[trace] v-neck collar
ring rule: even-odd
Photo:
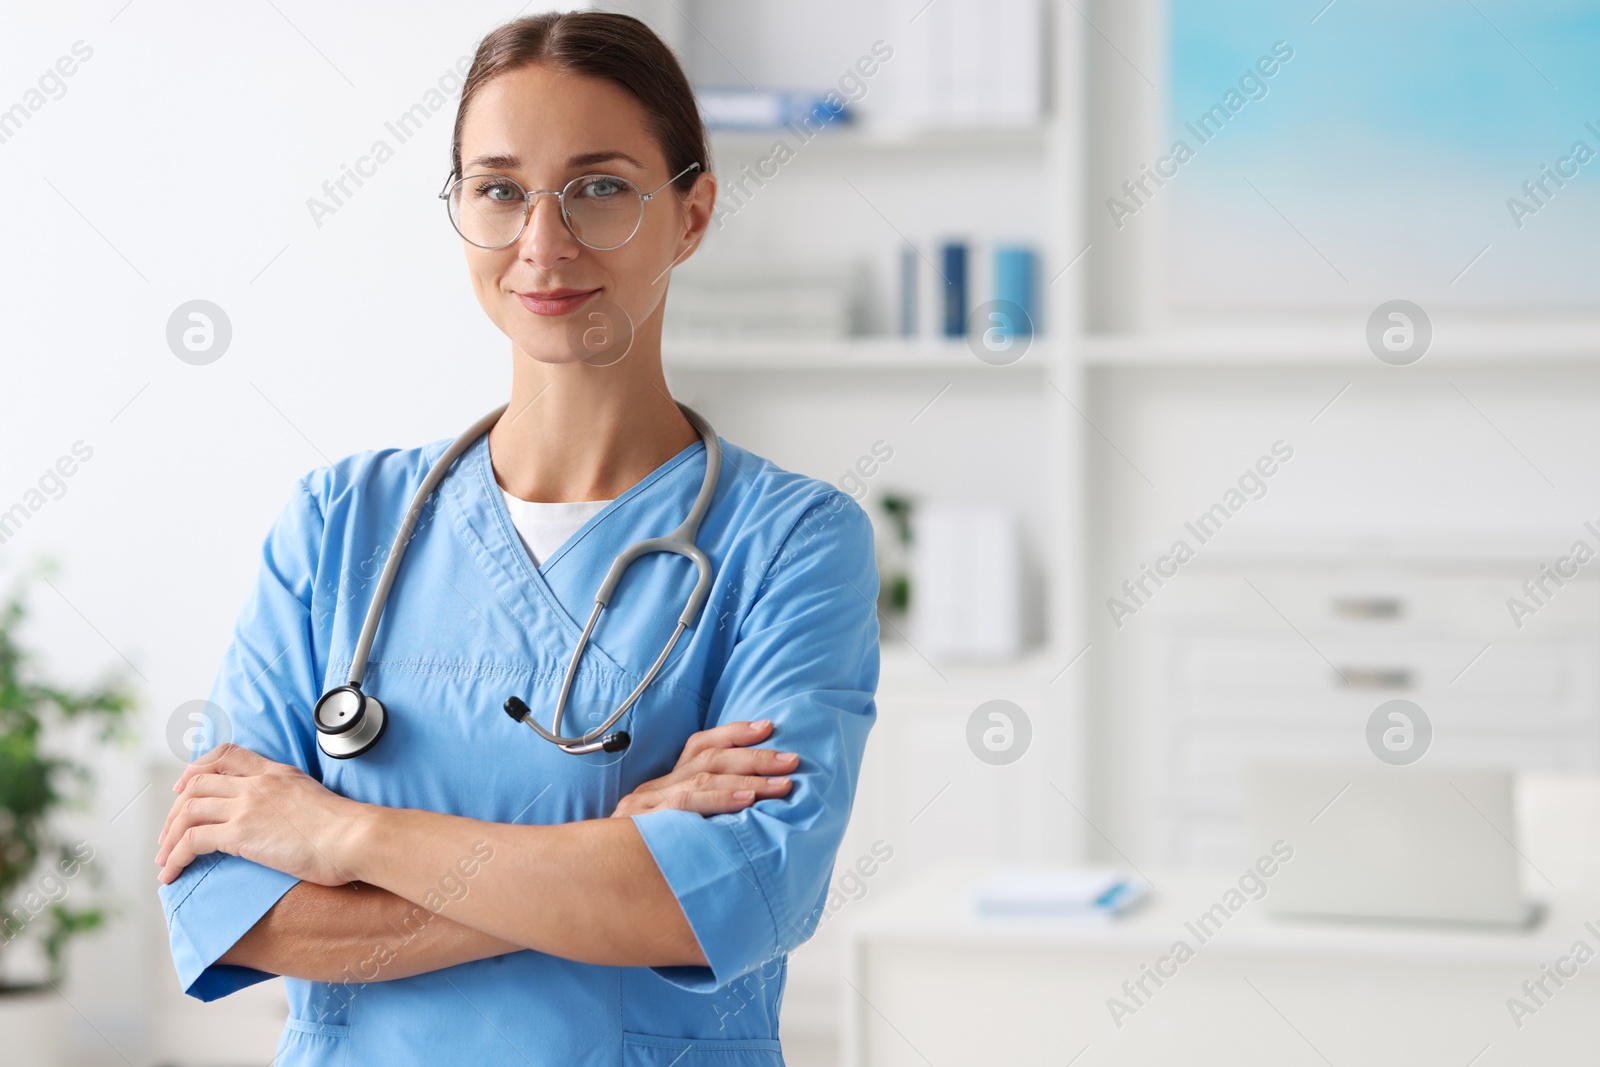
[[[487,574],[504,604],[523,625],[528,650],[538,647],[539,615],[555,619],[568,636],[567,649],[574,648],[583,627],[558,600],[542,568],[535,566],[521,542],[494,475],[487,437],[484,433],[461,457],[456,472],[439,487],[454,507],[457,530],[473,550],[474,557]],[[545,572],[580,547],[601,524],[705,450],[704,442],[697,439],[608,503],[573,534],[541,566]],[[609,668],[629,675],[591,638],[585,659],[595,655]],[[594,563],[593,586],[597,590],[611,559]],[[578,605],[585,621],[593,603]],[[640,539],[670,530],[641,532]]]
[[[537,569],[548,563],[573,535],[610,503],[611,499],[571,502],[542,502],[521,500],[501,486],[500,495],[522,540],[526,546]],[[559,533],[560,540],[552,544],[552,537]],[[535,541],[540,545],[537,553]]]

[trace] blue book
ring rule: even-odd
[[[814,92],[736,87],[696,86],[695,93],[705,124],[709,129],[732,130],[776,130],[788,128],[802,135],[802,141],[807,140],[822,128],[833,123],[852,124],[856,115],[846,100],[836,109],[828,102],[839,98],[827,90]]]
[[[1037,258],[1032,249],[1024,246],[1001,246],[996,248],[994,255],[994,295],[996,300],[1009,302],[1019,309],[1018,313],[1002,314],[1002,321],[995,325],[1007,336],[1016,337],[1030,336],[1038,330]]]
[[[941,247],[941,271],[944,277],[943,286],[942,331],[946,338],[963,338],[967,332],[967,270],[968,250],[965,242],[948,242]]]
[[[918,254],[914,248],[907,246],[901,249],[899,265],[899,283],[898,332],[901,337],[915,337],[919,333],[917,317]]]

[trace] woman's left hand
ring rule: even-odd
[[[239,856],[316,884],[339,887],[355,879],[343,869],[366,805],[337,795],[296,767],[274,762],[250,750],[224,742],[188,766],[174,787],[178,792],[160,837],[155,862],[163,866],[157,880],[171,883],[198,856],[217,851]]]

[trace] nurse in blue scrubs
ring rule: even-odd
[[[678,61],[644,25],[619,14],[575,13],[517,19],[481,42],[461,97],[447,197],[479,303],[512,343],[508,410],[452,463],[409,539],[372,646],[363,684],[389,711],[383,737],[356,758],[332,758],[320,748],[312,707],[350,674],[375,572],[420,484],[451,441],[357,454],[303,476],[266,538],[260,570],[210,696],[228,715],[233,741],[206,749],[184,772],[155,857],[175,967],[184,991],[206,1002],[282,974],[291,1011],[277,1051],[279,1067],[522,1063],[558,1065],[779,1065],[778,1012],[787,956],[818,923],[876,709],[878,583],[869,519],[849,496],[722,440],[715,492],[697,537],[714,570],[708,601],[619,727],[632,737],[625,750],[571,755],[501,712],[514,695],[548,728],[568,661],[607,568],[628,544],[672,531],[687,516],[707,473],[707,445],[669,395],[661,370],[660,329],[671,269],[695,250],[710,223],[716,187],[695,103]],[[696,573],[683,557],[655,553],[633,564],[617,589],[576,671],[562,732],[585,732],[630,695],[671,635]],[[619,245],[595,212],[621,195],[638,199],[638,225]],[[462,190],[498,202],[471,222]],[[514,505],[549,509],[519,527]],[[504,242],[477,226],[492,215]]]

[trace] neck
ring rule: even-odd
[[[513,380],[509,407],[489,433],[489,449],[497,483],[514,496],[528,501],[553,502],[614,499],[700,437],[670,397],[661,368],[659,338],[637,337],[626,357],[604,368],[582,362],[545,364],[513,348]]]

